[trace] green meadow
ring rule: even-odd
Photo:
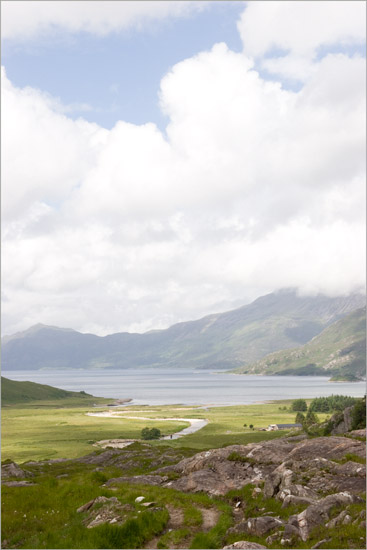
[[[55,408],[55,402],[47,406],[44,402],[38,407],[35,403],[32,408],[21,405],[8,406],[2,410],[2,459],[11,459],[21,463],[30,460],[38,460],[60,458],[77,458],[95,450],[93,445],[96,441],[110,439],[140,439],[141,431],[144,427],[158,427],[164,435],[169,435],[181,430],[189,425],[184,418],[198,418],[208,420],[208,424],[199,431],[176,440],[156,441],[151,445],[169,445],[173,447],[190,447],[198,450],[234,444],[242,444],[283,436],[285,431],[267,432],[258,430],[272,423],[290,423],[295,421],[295,413],[289,411],[290,401],[279,401],[271,403],[227,407],[191,408],[176,406],[147,407],[128,406],[121,409],[124,415],[150,418],[151,420],[116,417],[103,417],[87,416],[88,412],[102,412],[110,409],[81,406]],[[321,421],[327,415],[319,415]],[[168,418],[180,418],[180,420],[168,420]],[[250,428],[251,423],[255,428]]]

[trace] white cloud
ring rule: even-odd
[[[366,32],[366,3],[352,0],[342,1],[327,1],[323,0],[316,2],[306,0],[265,2],[261,1],[249,2],[238,24],[238,28],[242,38],[246,54],[259,60],[260,66],[270,72],[290,79],[305,80],[312,74],[315,61],[322,47],[339,46],[364,45]]]
[[[160,106],[169,118],[166,137],[152,123],[139,126],[120,121],[109,131],[82,120],[70,120],[50,97],[30,88],[18,89],[3,77],[3,240],[3,328],[10,333],[40,321],[102,334],[122,330],[148,330],[222,310],[278,288],[294,286],[304,293],[345,294],[364,287],[365,215],[365,63],[362,58],[330,53],[317,62],[299,93],[284,90],[280,83],[264,81],[255,70],[250,57],[230,51],[223,43],[178,64],[161,80]]]
[[[82,1],[46,0],[37,1],[29,0],[3,0],[2,5],[2,20],[1,29],[3,39],[11,39],[19,41],[24,41],[60,30],[71,33],[86,32],[104,36],[110,33],[133,28],[138,29],[145,28],[147,24],[167,18],[186,16],[195,11],[205,9],[207,2],[175,1],[152,1],[148,0],[136,1],[108,1],[103,0],[91,1]]]

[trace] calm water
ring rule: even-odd
[[[282,399],[307,398],[340,394],[361,397],[365,394],[366,388],[365,382],[350,383],[346,382],[329,382],[327,377],[263,376],[249,376],[220,373],[216,372],[173,369],[146,369],[131,369],[118,371],[110,369],[98,370],[61,370],[54,372],[50,370],[31,371],[2,372],[3,376],[22,381],[26,380],[53,386],[68,390],[79,391],[83,390],[96,396],[133,399],[133,404],[146,404],[150,405],[167,404],[207,404],[222,405],[247,404],[259,401]]]

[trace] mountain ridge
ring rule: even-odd
[[[273,351],[296,347],[309,341],[331,323],[365,304],[365,297],[361,294],[332,298],[325,296],[303,297],[289,289],[257,298],[254,302],[226,312],[210,314],[198,320],[177,323],[166,329],[155,330],[144,333],[133,333],[123,332],[100,336],[68,329],[38,324],[25,331],[7,337],[3,343],[3,369],[70,368],[117,367],[123,368],[148,366],[177,366],[198,368],[229,369],[253,362]]]

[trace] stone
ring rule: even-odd
[[[352,411],[355,406],[351,406],[344,409],[343,413],[339,422],[338,420],[340,417],[341,413],[337,413],[331,417],[330,421],[335,423],[334,427],[331,432],[332,435],[338,434],[342,434],[350,431],[352,426]]]
[[[323,544],[331,540],[332,539],[323,539],[319,541],[316,544],[310,548],[314,549],[317,549]]]
[[[361,500],[347,492],[341,492],[336,494],[330,495],[309,506],[308,508],[296,516],[296,518],[300,534],[303,541],[307,541],[312,529],[317,526],[327,522],[329,519],[329,513],[331,509],[337,506],[344,506]]]
[[[254,542],[246,541],[238,541],[230,545],[223,547],[223,550],[230,550],[234,549],[239,550],[250,550],[263,549],[267,549],[267,547]]]
[[[36,484],[29,481],[23,480],[25,481],[3,481],[2,484],[3,485],[10,487],[24,487],[35,486]]]
[[[143,501],[144,499],[145,501],[145,497],[144,496],[140,496],[136,498],[135,501],[137,503],[139,503]]]
[[[285,508],[291,505],[304,505],[309,506],[307,505],[315,504],[315,500],[306,497],[293,495],[287,495],[284,499],[282,504],[282,508]]]
[[[262,536],[276,528],[278,528],[283,525],[282,521],[276,518],[269,516],[261,516],[259,517],[253,517],[242,521],[238,524],[228,530],[228,533],[246,533],[251,535]]]
[[[33,477],[34,474],[21,468],[19,465],[14,462],[12,462],[8,463],[2,464],[1,469],[1,477],[6,479],[11,477],[22,478]]]
[[[95,499],[92,499],[92,500],[88,502],[81,506],[77,509],[77,513],[81,513],[87,511],[91,508],[95,501]]]
[[[290,523],[287,523],[285,526],[284,531],[282,535],[281,543],[282,545],[286,544],[290,544],[294,541],[300,538],[300,533],[298,528]]]
[[[271,545],[278,540],[280,540],[283,535],[283,533],[282,531],[278,531],[270,535],[266,538],[266,543],[270,545]]]

